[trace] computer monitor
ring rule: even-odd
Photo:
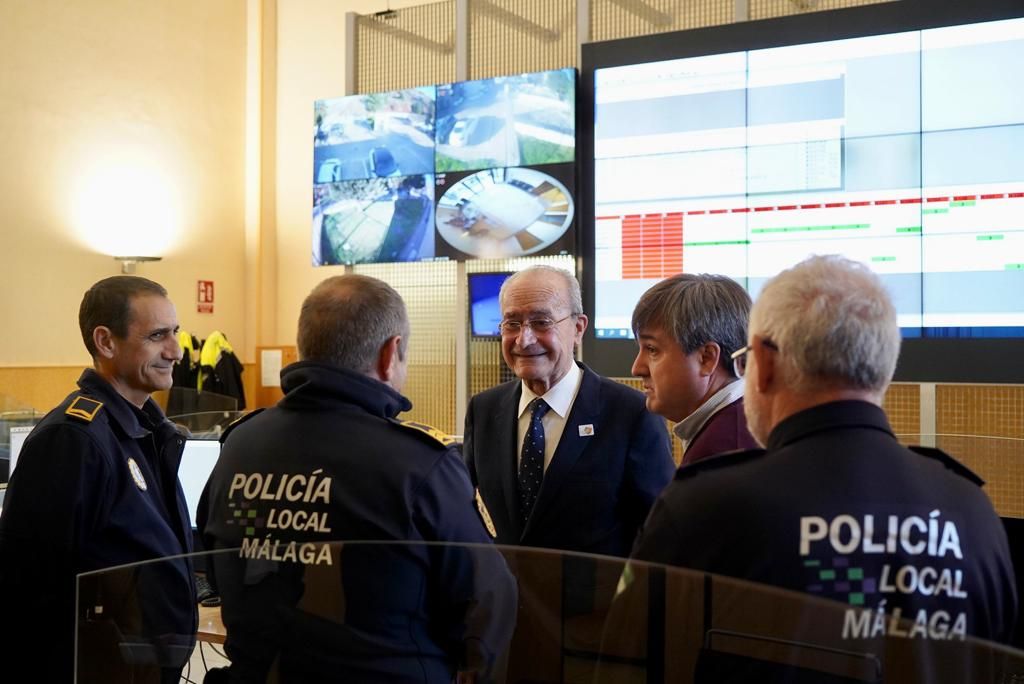
[[[500,290],[504,282],[511,274],[510,272],[483,272],[467,274],[469,294],[471,330],[474,337],[489,338],[500,338],[499,324],[501,320],[501,312],[499,300]]]
[[[192,527],[195,528],[200,498],[219,456],[220,450],[220,443],[215,440],[208,440],[188,439],[186,443],[179,468],[178,475],[183,489],[191,520]]]
[[[637,349],[629,323],[636,301],[653,284],[676,273],[719,273],[735,278],[755,299],[767,280],[812,254],[842,254],[871,266],[892,295],[904,337],[896,380],[919,382],[1022,382],[1024,365],[1018,353],[1024,333],[1024,265],[1024,235],[1019,218],[1024,197],[1024,114],[1020,88],[1010,81],[1024,63],[1024,6],[1017,0],[908,0],[827,12],[818,12],[584,45],[581,109],[594,114],[592,129],[582,136],[586,174],[580,195],[589,199],[581,208],[584,307],[591,317],[584,346],[587,365],[609,376],[627,375]]]
[[[10,442],[9,463],[7,477],[10,478],[16,466],[18,457],[26,438],[31,432],[34,426],[14,426],[9,429]]]

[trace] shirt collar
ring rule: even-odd
[[[743,397],[744,385],[742,380],[737,379],[720,389],[692,413],[676,425],[673,430],[676,435],[683,443],[683,451],[714,414],[726,406],[733,403]]]
[[[312,361],[299,361],[288,366],[282,370],[281,381],[285,397],[280,401],[280,406],[294,410],[323,409],[345,404],[355,404],[370,413],[385,418],[395,418],[399,413],[411,410],[412,404],[408,399],[386,384],[368,376],[331,365]]]
[[[124,433],[132,438],[137,439],[145,436],[166,420],[164,413],[150,396],[141,409],[133,405],[120,395],[109,382],[93,369],[86,369],[79,378],[78,385],[88,396],[95,397],[102,402],[110,417]]]
[[[883,431],[895,438],[883,409],[875,404],[860,400],[839,400],[811,407],[785,418],[774,427],[768,437],[766,448],[770,451],[778,449],[817,432],[847,428],[871,428]]]
[[[576,363],[572,363],[565,376],[552,387],[542,397],[552,410],[563,419],[567,417],[578,389],[582,374],[581,370]],[[522,391],[517,415],[521,417],[533,400],[539,396],[530,390],[526,383],[522,382]]]

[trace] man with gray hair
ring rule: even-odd
[[[751,299],[741,285],[727,276],[705,274],[678,274],[661,281],[644,293],[633,311],[632,326],[639,349],[632,368],[633,375],[642,378],[648,410],[677,423],[673,431],[683,444],[682,465],[687,465],[719,453],[758,446],[746,427],[743,404],[743,384],[736,375],[730,355],[745,344]]]
[[[251,414],[233,425],[223,436],[223,450],[203,497],[199,522],[209,549],[242,549],[213,556],[214,581],[222,597],[232,681],[265,681],[276,658],[283,678],[290,681],[451,682],[457,670],[461,681],[486,681],[511,636],[516,610],[514,581],[497,551],[431,542],[489,544],[490,539],[475,508],[473,489],[452,439],[431,428],[395,418],[412,405],[402,394],[408,360],[409,323],[402,297],[384,282],[361,274],[335,276],[319,284],[303,302],[298,327],[299,361],[280,372],[284,398],[273,408]],[[308,598],[317,585],[309,577],[323,577],[335,567],[328,600]],[[393,543],[346,545],[343,552],[329,542],[362,540]]]
[[[886,631],[926,639],[962,639],[972,636],[1003,641],[1010,637],[1017,609],[1013,571],[1005,532],[976,475],[938,449],[900,446],[880,405],[896,366],[901,341],[895,308],[880,279],[863,265],[835,256],[812,257],[768,281],[752,309],[748,345],[732,354],[746,383],[745,409],[751,432],[766,448],[736,452],[682,469],[656,503],[635,547],[633,557],[771,584],[847,603],[842,638],[879,637]],[[885,621],[867,619],[884,609]],[[901,615],[914,624],[898,623]]]
[[[674,470],[664,423],[645,409],[643,396],[631,388],[604,378],[574,360],[573,352],[589,322],[582,309],[579,283],[571,273],[541,264],[511,275],[500,290],[502,350],[506,363],[518,378],[478,394],[469,403],[465,426],[464,459],[492,520],[497,543],[560,549],[625,557],[657,494],[669,481]]]

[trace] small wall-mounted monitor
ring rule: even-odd
[[[490,168],[574,162],[575,158],[575,69],[566,68],[556,70],[437,85],[436,172],[477,170]]]
[[[434,86],[397,91],[358,95],[316,101],[314,108],[314,181],[315,185],[368,178],[405,176],[432,173],[434,165]]]
[[[499,294],[502,285],[511,274],[510,272],[483,272],[467,274],[469,295],[471,333],[474,337],[485,338],[500,338],[499,324],[501,320],[501,310],[499,300]]]
[[[431,174],[390,178],[372,178],[314,186],[313,231],[313,264],[322,265],[418,261],[431,259],[434,255],[433,205],[434,197],[434,180]]]
[[[575,246],[576,73],[573,67],[532,73],[319,100],[314,103],[313,138],[313,197],[311,259],[313,266],[515,257],[529,255],[573,253]]]
[[[191,518],[191,525],[195,527],[201,495],[219,457],[221,445],[218,440],[204,440],[188,439],[179,466],[178,474]]]
[[[437,254],[460,260],[471,258],[505,259],[537,254],[571,254],[574,236],[571,230],[575,211],[571,189],[573,173],[571,164],[531,168],[496,168],[464,174],[458,173],[438,174],[436,182],[437,205],[435,214],[436,232],[440,239],[435,242]]]

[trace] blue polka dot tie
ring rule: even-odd
[[[542,418],[550,408],[542,398],[536,398],[530,403],[531,413],[530,424],[523,441],[519,470],[519,486],[521,523],[525,527],[537,497],[543,477],[545,438]]]

